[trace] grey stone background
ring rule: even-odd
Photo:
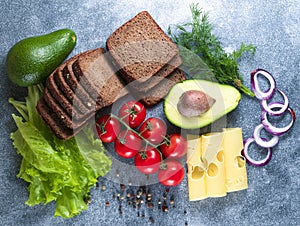
[[[62,1],[28,0],[1,0],[0,5],[1,12],[0,17],[0,98],[1,102],[0,171],[0,225],[128,225],[253,225],[300,225],[300,128],[298,119],[291,131],[280,138],[280,142],[274,149],[273,158],[267,166],[259,168],[247,165],[249,189],[232,193],[223,198],[208,199],[196,202],[188,202],[187,178],[177,187],[171,188],[167,196],[168,202],[174,195],[175,203],[169,206],[169,212],[163,212],[158,209],[158,199],[162,199],[165,188],[159,185],[149,186],[154,202],[154,208],[150,209],[144,205],[139,209],[127,205],[124,201],[122,205],[123,215],[118,214],[119,203],[113,196],[120,192],[119,184],[105,179],[99,180],[99,188],[92,189],[92,201],[88,210],[72,219],[53,218],[54,204],[29,207],[24,204],[28,196],[26,183],[16,177],[20,164],[20,157],[13,148],[8,134],[16,129],[11,116],[13,109],[7,102],[8,97],[23,98],[26,94],[26,89],[21,89],[10,82],[6,76],[4,64],[6,55],[10,47],[18,41],[27,37],[47,33],[54,30],[67,27],[72,29],[78,34],[78,43],[71,55],[89,49],[105,46],[106,39],[115,29],[142,10],[148,10],[165,32],[170,24],[182,23],[190,20],[189,5],[193,2],[199,2],[204,11],[209,12],[209,18],[214,27],[214,33],[220,37],[224,47],[230,51],[238,47],[241,42],[258,46],[254,57],[244,57],[240,63],[240,69],[244,77],[246,86],[250,87],[250,71],[259,67],[270,71],[275,77],[278,87],[288,95],[291,106],[299,118],[300,106],[299,94],[300,30],[300,5],[298,0],[245,0],[241,1],[223,0],[194,1],[190,0],[133,1],[69,0]],[[259,103],[256,99],[243,96],[238,108],[227,116],[228,127],[242,127],[244,137],[250,136],[255,126],[259,123],[260,111]],[[153,110],[152,114],[162,114],[161,103]],[[104,205],[106,201],[110,202],[109,206]],[[106,186],[105,190],[101,189],[102,185]]]

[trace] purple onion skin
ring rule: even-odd
[[[261,116],[261,121],[264,126],[265,130],[273,135],[279,136],[284,134],[289,131],[292,127],[296,119],[296,116],[294,110],[292,108],[288,107],[287,109],[290,113],[292,118],[292,122],[286,129],[278,128],[277,129],[273,127],[270,127],[268,124],[267,114],[268,112],[263,113]],[[272,102],[271,105],[277,105],[275,104],[282,105],[282,103],[278,102]],[[284,113],[285,113],[284,111],[281,115]]]
[[[258,68],[258,69],[253,70],[250,74],[251,74],[251,86],[254,93],[257,98],[261,100],[267,100],[269,99],[274,95],[276,86],[276,82],[274,78],[271,73],[270,73],[266,70]],[[266,73],[271,77],[273,82],[274,82],[274,88],[269,95],[265,96],[262,94],[266,94],[271,89],[268,89],[266,93],[259,93],[257,90],[257,89],[254,78],[255,74],[259,72],[260,71],[262,71]]]
[[[263,127],[264,129],[275,137],[277,137],[277,142],[278,142],[278,137],[289,131],[292,127],[296,119],[295,113],[293,109],[289,107],[289,101],[285,93],[280,90],[276,88],[276,82],[274,78],[271,73],[263,69],[259,68],[254,70],[250,73],[251,75],[251,86],[254,93],[257,99],[261,100],[260,104],[263,111],[261,118],[261,123],[259,126]],[[247,138],[249,139],[244,140],[244,145],[247,149],[247,154],[245,154],[245,147],[242,151],[242,154],[245,158],[248,163],[254,166],[260,167],[265,165],[271,160],[272,156],[272,148],[277,144],[276,141],[273,146],[269,145],[263,145],[260,141],[267,141],[267,139],[255,136],[257,135],[254,131],[253,137]],[[255,142],[259,145],[263,147],[268,149],[268,154],[264,160],[256,161],[248,155],[248,148],[251,142]],[[272,125],[268,120],[267,115],[278,116],[283,115],[287,110],[291,114],[292,120],[287,126],[281,128],[277,128]],[[259,86],[257,77],[259,72],[264,72],[260,73],[270,82],[270,88],[265,92],[261,91]],[[276,102],[267,103],[267,100],[270,100],[273,96],[276,90],[282,95],[284,99],[284,103]],[[272,108],[282,108],[277,111],[273,111]],[[255,139],[255,137],[260,139],[259,142]]]
[[[249,164],[256,167],[261,167],[267,165],[270,161],[272,157],[272,152],[271,150],[270,155],[266,161],[262,163],[255,163],[251,161],[245,157],[244,150],[242,150],[242,154],[245,158],[248,164]]]
[[[256,167],[260,167],[264,166],[269,163],[272,157],[272,148],[268,148],[269,150],[269,155],[267,159],[266,160],[266,161],[260,163],[254,162],[253,162],[248,158],[247,157],[247,156],[245,155],[244,148],[241,153],[245,158],[248,164],[249,164]],[[254,140],[251,136],[249,139],[248,137],[245,141],[244,139],[244,143],[243,141],[244,145],[248,142],[254,142],[249,140]],[[264,138],[262,138],[262,140],[267,140]]]
[[[279,116],[285,113],[289,106],[289,101],[285,93],[282,91],[278,89],[277,90],[284,98],[284,103],[278,102],[272,102],[268,104],[267,101],[268,100],[261,100],[260,104],[262,109],[268,113],[269,115],[278,116]],[[275,104],[281,105],[283,106],[282,109],[281,109],[277,111],[273,111],[268,107],[271,105],[272,105]]]

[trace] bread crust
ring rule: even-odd
[[[61,124],[60,125],[59,119],[58,119],[56,114],[49,108],[44,100],[43,96],[38,102],[36,108],[42,118],[50,129],[58,138],[66,140],[67,139],[71,138],[75,134],[74,131],[68,128]]]
[[[54,76],[49,76],[46,82],[46,86],[52,95],[60,105],[61,107],[65,109],[65,110],[70,116],[74,114],[77,115],[78,115],[78,117],[82,116],[82,114],[78,109],[74,108],[71,102],[66,98],[64,94],[57,85],[55,81],[54,80]]]
[[[72,70],[72,65],[77,59],[80,55],[80,54],[77,54],[69,60],[68,61],[66,65],[64,67],[62,71],[62,76],[63,74],[64,79],[68,85],[72,90],[75,96],[76,96],[81,100],[83,105],[88,109],[94,109],[94,105],[93,107],[94,102],[93,100],[88,93],[81,85],[74,74]],[[82,54],[87,54],[92,51],[90,50],[83,53]]]
[[[160,102],[168,93],[173,86],[177,83],[185,80],[186,78],[185,74],[184,73],[181,69],[177,68],[176,70],[172,72],[169,76],[164,79],[157,85],[147,92],[145,93],[137,93],[136,97],[148,107],[152,107]]]

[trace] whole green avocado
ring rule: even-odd
[[[66,58],[75,47],[77,39],[75,32],[70,29],[60,29],[45,35],[35,36],[24,39],[16,43],[9,51],[6,58],[6,70],[9,77],[12,82],[20,86],[26,87],[28,86],[35,85],[44,81]]]

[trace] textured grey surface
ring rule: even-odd
[[[1,42],[0,47],[0,72],[1,76],[0,87],[1,110],[0,165],[0,225],[152,225],[148,217],[153,217],[155,225],[235,225],[300,225],[300,135],[299,119],[288,134],[281,137],[280,142],[274,149],[273,158],[267,166],[258,168],[247,165],[249,189],[232,193],[223,198],[211,199],[189,203],[186,178],[180,186],[170,189],[167,199],[175,195],[175,207],[170,206],[168,214],[158,210],[157,200],[163,196],[164,187],[157,185],[150,186],[155,206],[152,210],[144,206],[135,209],[123,203],[123,215],[118,214],[119,203],[112,197],[119,188],[118,184],[104,179],[100,181],[100,188],[93,189],[92,194],[93,198],[88,210],[72,219],[53,218],[54,204],[29,207],[24,204],[28,196],[26,184],[16,177],[20,164],[20,157],[13,148],[8,134],[16,129],[11,117],[13,109],[7,102],[8,97],[22,98],[27,91],[12,85],[5,72],[4,63],[7,52],[12,45],[21,39],[67,27],[74,29],[78,36],[78,43],[72,55],[84,50],[105,46],[105,40],[116,28],[142,10],[148,10],[165,31],[170,24],[187,22],[190,18],[189,5],[192,1],[168,0],[154,1],[119,1],[81,0],[49,1],[1,0],[0,31]],[[214,32],[221,38],[223,46],[230,51],[238,47],[241,42],[257,45],[257,51],[254,58],[244,57],[240,64],[240,69],[244,76],[245,84],[249,87],[249,72],[259,67],[269,70],[275,77],[278,87],[286,92],[298,117],[300,110],[299,91],[300,47],[300,8],[298,0],[246,0],[242,1],[226,0],[210,0],[208,1],[198,1],[204,10],[209,12],[211,22],[215,25]],[[254,128],[258,124],[260,108],[257,100],[244,96],[237,109],[227,117],[228,127],[242,127],[245,138],[250,136]],[[152,114],[162,114],[162,109],[160,104]],[[106,184],[107,190],[101,191],[101,184]],[[105,206],[106,200],[110,200],[110,206]]]

